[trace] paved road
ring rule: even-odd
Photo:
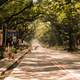
[[[37,44],[36,44],[37,48],[33,48],[37,50],[32,50],[32,53],[28,54],[25,55],[25,56],[19,65],[15,68],[13,70],[4,80],[80,80],[80,54],[72,54],[65,52],[54,51],[44,48],[40,46],[37,46]]]

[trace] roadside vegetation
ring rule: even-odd
[[[61,46],[65,49],[69,51],[79,50],[80,42],[80,1],[78,0],[37,0],[36,4],[35,2],[34,4],[33,0],[1,0],[0,3],[0,29],[3,29],[3,46],[5,46],[5,40],[6,42],[5,35],[6,30],[15,30],[19,32],[19,38],[23,39],[28,42],[31,42],[32,39],[36,38],[42,42],[44,44],[48,45],[50,47]]]

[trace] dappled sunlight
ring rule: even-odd
[[[12,77],[8,77],[3,80],[20,80],[22,79]]]
[[[14,68],[12,72],[11,73],[13,74],[8,75],[11,77],[7,77],[3,80],[22,80],[21,77],[24,78],[26,75],[26,71],[21,69],[22,68]],[[16,74],[18,74],[18,79],[16,75]]]
[[[0,0],[0,60],[0,79],[4,78],[4,80],[80,80],[80,1],[78,0]]]
[[[31,52],[33,53],[34,52],[42,52],[40,53],[45,52],[47,52],[45,50],[37,39],[34,39],[32,42],[32,48]]]
[[[69,54],[65,53],[67,54],[63,53],[65,54],[57,53],[53,55],[55,55],[55,57],[53,56],[51,56],[51,58],[60,59],[69,59],[67,60],[72,59],[77,59],[77,56],[71,55],[73,54]]]
[[[7,68],[0,68],[0,71],[3,71]]]
[[[50,49],[44,48],[42,46],[39,41],[35,39],[32,43],[32,50],[30,54],[26,54],[23,59],[17,67],[13,69],[13,70],[9,76],[10,77],[5,78],[5,80],[9,80],[9,79],[13,80],[17,79],[15,80],[79,80],[80,78],[80,59],[79,54],[77,55],[69,53],[67,55],[67,52],[61,51],[57,51],[55,50],[51,51]]]

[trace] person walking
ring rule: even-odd
[[[18,47],[17,46],[17,40],[16,36],[13,36],[12,39],[12,43],[14,48]]]
[[[12,51],[15,53],[17,53],[17,38],[14,34],[12,37]]]

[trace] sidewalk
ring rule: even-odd
[[[13,60],[9,60],[6,58],[2,59],[0,62],[0,78],[2,75],[3,74],[16,62],[18,62],[18,60],[22,58],[29,50],[30,49],[25,49],[21,51],[20,51],[17,53],[15,55]]]

